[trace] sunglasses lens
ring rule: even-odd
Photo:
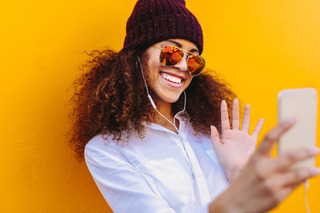
[[[162,48],[160,55],[160,61],[162,65],[167,66],[172,66],[177,64],[183,59],[184,55],[183,51],[177,47],[173,46],[166,46]],[[195,55],[190,55],[188,58],[188,71],[189,71],[191,75],[195,76],[199,75],[205,66],[205,60],[201,56]]]
[[[190,74],[193,74],[191,75],[196,76],[200,74],[203,69],[205,65],[205,59],[200,56],[194,55],[190,55],[188,61],[188,67]]]
[[[166,47],[162,48],[160,55],[160,62],[165,66],[171,66],[176,64],[180,62],[183,57],[184,53],[178,48],[173,46],[164,46]]]

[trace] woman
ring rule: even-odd
[[[298,161],[314,156],[318,153],[318,149],[307,149],[289,153],[275,159],[270,158],[271,148],[280,135],[293,125],[295,121],[291,119],[279,125],[267,135],[256,152],[254,153],[256,142],[263,120],[259,121],[253,133],[249,135],[250,106],[245,107],[243,123],[241,129],[239,119],[239,102],[228,88],[213,77],[208,70],[202,72],[205,62],[201,55],[203,48],[203,39],[201,27],[194,15],[186,8],[184,0],[139,0],[136,5],[127,23],[127,33],[123,49],[118,53],[111,51],[105,51],[94,58],[90,71],[81,77],[77,84],[80,88],[75,95],[77,107],[74,112],[75,122],[72,141],[76,143],[78,152],[81,156],[84,150],[87,165],[99,189],[114,212],[264,212],[276,206],[296,187],[306,179],[320,173],[317,169],[286,171],[289,166]],[[228,114],[232,113],[231,126]]]

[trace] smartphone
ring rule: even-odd
[[[299,89],[289,89],[280,91],[278,95],[278,123],[288,118],[295,117],[297,121],[295,125],[281,136],[279,140],[278,151],[278,155],[301,148],[308,147],[315,147],[316,145],[317,114],[317,90],[313,88],[303,88]],[[311,158],[304,161],[298,162],[289,169],[307,168],[311,168],[315,166],[315,159]]]

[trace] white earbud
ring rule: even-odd
[[[151,96],[149,94],[148,97],[154,109],[156,109],[156,106]]]
[[[148,98],[153,108],[156,109],[156,106],[152,98],[149,93],[147,84],[145,79],[143,70],[141,62],[139,57],[137,57],[140,67],[141,72],[145,85]]]

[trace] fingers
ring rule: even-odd
[[[264,189],[264,191],[268,192],[272,192],[270,193],[272,199],[275,203],[279,203],[289,195],[293,190],[307,179],[317,175],[320,173],[320,169],[318,168],[314,168],[310,169],[306,169],[294,170],[278,173],[271,175],[266,179],[264,180],[264,184],[267,188]]]
[[[232,115],[232,127],[233,129],[237,129],[237,131],[240,127],[239,112],[239,101],[236,97],[236,100],[235,98],[233,102]]]
[[[282,155],[275,159],[275,161],[274,165],[276,165],[276,170],[280,171],[285,170],[290,166],[298,162],[315,156],[319,153],[319,148],[315,147],[311,148],[307,148],[298,150],[285,154]]]
[[[227,104],[225,100],[223,100],[221,104],[221,123],[222,131],[224,131],[230,129],[230,124],[229,120],[228,111]]]
[[[286,173],[291,171],[292,170],[288,170],[290,166],[294,165],[296,163],[307,159],[316,156],[319,152],[319,148],[315,147],[313,148],[307,148],[301,149],[287,153],[277,157],[278,158],[272,159],[267,163],[263,165],[263,170],[261,171],[260,172],[263,176],[267,174],[275,172],[282,173]],[[297,171],[298,169],[297,169],[293,171]],[[304,168],[300,169],[299,170],[304,170],[302,169]]]
[[[220,138],[219,133],[215,126],[211,126],[211,138],[213,145],[213,147],[216,147],[220,142]]]
[[[294,188],[298,185],[303,182],[307,179],[317,175],[320,173],[320,169],[318,168],[310,168],[308,169],[290,170],[290,171],[277,175],[277,176],[274,180],[275,183],[280,186],[285,186]]]
[[[263,140],[260,145],[258,149],[257,148],[257,153],[265,155],[269,155],[274,144],[279,138],[280,136],[294,125],[296,121],[295,119],[287,119],[279,124],[268,133]]]
[[[248,103],[245,107],[243,121],[242,127],[242,131],[247,132],[245,133],[249,133],[250,121],[250,106]]]
[[[232,129],[239,130],[240,128],[240,120],[239,105],[239,101],[236,97],[233,102],[232,113]],[[221,123],[222,131],[230,129],[230,124],[227,104],[225,100],[223,100],[221,104]],[[248,103],[245,107],[244,116],[243,118],[242,131],[249,133],[250,125],[250,106]],[[263,121],[264,120],[259,120],[259,121],[253,133],[254,137],[257,139],[258,136],[262,127]]]
[[[257,124],[252,134],[253,137],[257,140],[259,134],[261,130],[264,120],[265,119],[260,119]]]

